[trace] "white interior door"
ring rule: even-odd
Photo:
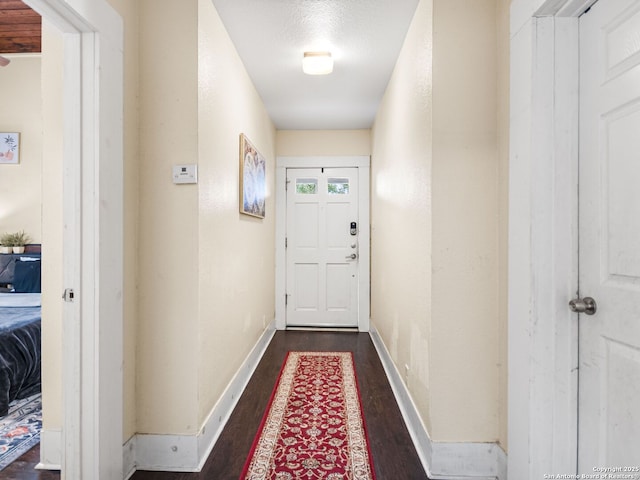
[[[287,172],[286,219],[286,326],[291,327],[358,327],[358,234],[359,230],[358,207],[358,168],[289,168]]]
[[[592,297],[597,301],[597,312],[592,316],[580,315],[579,354],[579,417],[578,460],[580,473],[593,474],[593,467],[613,467],[637,469],[640,464],[640,0],[601,0],[580,18],[580,185],[579,189],[580,295]],[[621,471],[632,478],[636,478],[637,471]]]

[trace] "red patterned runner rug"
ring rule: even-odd
[[[351,352],[289,352],[241,476],[241,480],[374,480],[375,478],[361,407],[359,394]]]

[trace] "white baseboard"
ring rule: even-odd
[[[272,322],[262,335],[226,389],[218,403],[213,407],[198,435],[171,435],[137,434],[131,437],[123,446],[123,472],[126,480],[137,470],[195,472],[201,470],[252,375],[275,333],[275,324]],[[41,435],[41,460],[36,469],[60,470],[62,437],[60,430],[42,430]]]
[[[434,479],[452,479],[507,480],[507,457],[503,449],[497,443],[470,443],[432,442],[431,473],[430,477]]]
[[[133,435],[123,446],[123,467],[124,479],[127,480],[136,472],[136,459],[135,457],[137,449],[136,447],[137,443],[137,435]]]
[[[40,461],[35,468],[41,470],[60,470],[62,461],[61,453],[62,439],[62,433],[60,429],[42,429],[40,435]]]
[[[199,471],[198,443],[199,435],[135,434],[135,470],[194,472]]]
[[[371,338],[380,358],[401,412],[424,469],[428,476],[433,479],[460,480],[507,480],[507,465],[506,454],[497,443],[477,443],[433,442],[430,438],[428,432],[406,387],[385,345],[375,327],[371,323],[370,332]]]

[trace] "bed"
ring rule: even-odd
[[[41,388],[41,314],[40,291],[40,256],[18,256],[0,255],[2,261],[0,265],[0,418],[8,413],[9,404],[15,400],[25,398],[39,392]]]

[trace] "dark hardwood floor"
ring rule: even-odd
[[[15,461],[6,468],[0,472],[0,479],[5,480],[59,480],[61,476],[59,472],[55,471],[35,470],[35,466],[39,463],[40,455],[40,451],[39,446],[35,446],[30,450]]]
[[[132,476],[132,480],[238,480],[287,351],[352,351],[362,399],[362,403],[377,480],[420,480],[428,478],[423,469],[404,423],[374,346],[366,333],[330,332],[278,331],[272,340],[208,459],[200,473],[152,472],[138,471]],[[11,466],[0,473],[1,479],[60,479],[59,474],[50,472],[33,472],[32,468],[38,460],[37,447],[35,458],[26,464],[15,468]]]

